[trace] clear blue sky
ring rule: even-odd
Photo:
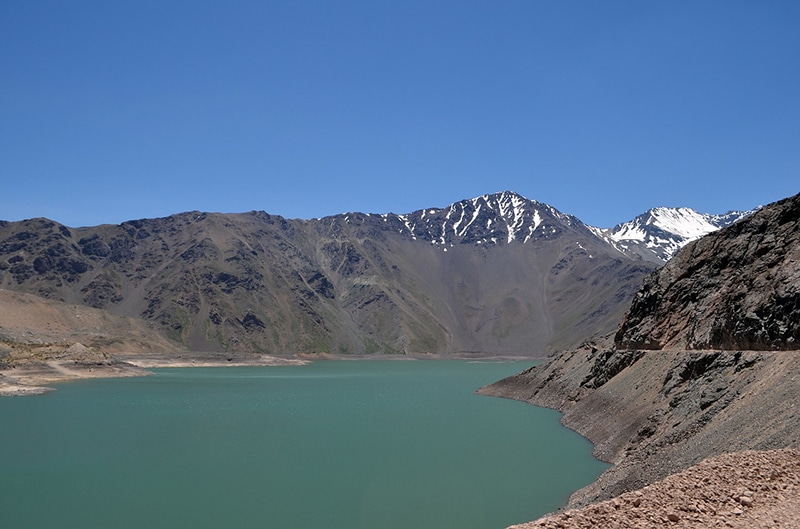
[[[512,190],[606,228],[658,205],[687,206],[710,213],[749,208],[800,192],[800,2],[793,0],[561,1],[541,0],[477,1],[201,1],[92,1],[2,0],[0,8],[0,219],[13,220],[42,216],[73,226],[113,223],[192,210],[238,212],[256,209],[291,218],[310,218],[351,211],[403,213],[502,190]]]

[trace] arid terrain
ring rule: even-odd
[[[799,527],[800,518],[800,382],[800,195],[769,205],[743,220],[686,246],[668,264],[647,277],[616,332],[554,355],[548,362],[480,389],[481,394],[520,400],[563,411],[562,423],[593,441],[596,456],[613,464],[597,481],[573,494],[565,511],[519,527],[577,528],[596,527]],[[250,352],[190,352],[177,340],[165,338],[146,321],[17,292],[0,290],[0,395],[19,395],[46,391],[47,383],[79,377],[141,375],[148,366],[232,365],[301,362],[302,358],[278,358]]]
[[[800,397],[800,352],[684,351],[607,351],[588,345],[559,356],[550,362],[481,389],[479,393],[527,401],[533,404],[557,409],[563,412],[562,423],[591,440],[597,457],[614,464],[597,481],[573,494],[567,507],[578,508],[609,500],[665,479],[675,472],[687,469],[710,457],[749,450],[800,449],[800,417],[794,405]],[[643,508],[635,511],[659,518],[660,503],[649,502],[643,505],[659,505],[651,512]],[[800,488],[784,492],[800,502]],[[673,501],[680,503],[685,493],[675,488]],[[681,527],[708,527],[683,520]],[[592,526],[567,524],[553,527],[575,528]],[[661,497],[669,494],[668,483],[661,488]],[[794,521],[800,524],[800,510],[795,510]],[[623,502],[615,508],[624,511],[630,506]],[[792,524],[774,527],[796,527]],[[615,527],[601,524],[596,527]]]
[[[705,461],[639,490],[622,494],[614,498],[580,509],[570,510],[545,517],[534,522],[513,526],[513,529],[642,529],[670,527],[700,529],[741,529],[796,528],[800,522],[800,451],[784,449],[763,452],[747,451],[722,455]]]
[[[525,527],[646,527],[669,524],[679,527],[800,527],[800,491],[797,487],[797,451],[800,447],[800,349],[800,199],[799,195],[769,205],[750,217],[687,245],[661,269],[648,276],[615,334],[561,354],[547,362],[479,390],[483,394],[517,399],[563,411],[562,422],[595,443],[595,456],[614,464],[597,481],[573,494],[567,507],[581,510],[562,513]]]
[[[233,353],[207,353],[189,352],[183,347],[164,337],[141,320],[111,314],[99,309],[49,300],[32,295],[0,289],[0,396],[36,394],[51,390],[47,384],[82,378],[141,376],[147,374],[146,368],[216,365],[273,365],[281,363],[300,363],[304,360],[276,358],[265,355]]]
[[[574,217],[548,206],[508,192],[463,201],[444,208],[429,208],[406,215],[375,215],[351,213],[310,220],[287,219],[262,212],[232,214],[189,212],[162,218],[134,220],[117,225],[71,228],[43,218],[0,223],[0,288],[95,308],[145,321],[175,342],[195,351],[228,351],[286,356],[311,353],[342,354],[447,354],[469,352],[504,355],[539,355],[577,345],[597,332],[613,332],[645,274],[658,265],[626,253]]]

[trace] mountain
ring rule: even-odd
[[[690,208],[677,208],[660,207],[651,209],[631,220],[609,229],[599,229],[598,232],[623,252],[633,255],[637,255],[644,259],[658,263],[666,262],[681,248],[690,242],[744,218],[756,211],[731,211],[722,215],[702,214]]]
[[[95,227],[70,228],[46,219],[0,223],[0,287],[70,303],[83,304],[153,323],[174,341],[196,350],[254,351],[266,353],[397,354],[478,352],[497,354],[539,354],[573,345],[598,332],[612,332],[642,279],[655,265],[623,253],[575,217],[508,191],[461,201],[444,208],[430,208],[403,215],[351,213],[310,220],[291,220],[261,212],[230,214],[193,212]]]
[[[78,371],[85,377],[130,375],[142,373],[116,359],[118,354],[161,357],[178,355],[186,351],[178,344],[169,340],[141,320],[112,314],[103,310],[45,299],[34,295],[0,289],[0,396],[12,394],[35,394],[47,391],[36,382],[19,384],[20,379],[41,378],[44,383],[69,378]]]
[[[662,349],[666,348],[772,350],[796,349],[800,348],[800,194],[762,208],[744,220],[689,244],[680,251],[660,270],[645,279],[616,335],[618,348]]]
[[[765,206],[742,220],[685,245],[664,266],[648,275],[634,298],[613,339],[605,337],[564,352],[545,363],[481,389],[479,393],[517,399],[563,411],[562,422],[594,442],[596,456],[613,464],[596,482],[572,495],[570,506],[580,506],[644,487],[705,459],[729,452],[800,447],[800,417],[795,406],[800,394],[800,194]],[[693,519],[689,509],[678,511],[680,524]],[[685,488],[671,491],[685,505]],[[705,498],[720,497],[715,489],[703,489]],[[743,510],[733,516],[749,514],[747,502],[738,501]],[[771,478],[768,473],[761,483],[767,488]],[[657,518],[655,524],[670,523],[666,518]]]

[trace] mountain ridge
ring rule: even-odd
[[[141,219],[92,227],[70,228],[44,218],[0,223],[0,286],[70,303],[79,303],[151,322],[178,343],[196,350],[254,351],[271,354],[323,353],[338,354],[390,354],[478,352],[539,355],[575,344],[599,332],[612,332],[643,276],[659,263],[620,250],[593,228],[551,206],[507,191],[459,201],[443,208],[425,208],[406,214],[349,213],[308,220],[288,219],[261,211],[228,214],[191,211],[155,219]]]
[[[646,278],[617,332],[615,342],[618,348],[671,349],[718,349],[773,350],[796,349],[800,343],[800,329],[797,324],[800,319],[800,265],[800,195],[795,195],[760,209],[746,219],[688,244],[662,268]]]
[[[0,286],[66,302],[84,304],[152,322],[174,340],[192,349],[251,350],[264,353],[399,354],[479,351],[500,354],[542,354],[601,330],[610,331],[650,265],[626,256],[604,242],[576,218],[509,192],[462,201],[445,208],[428,208],[404,215],[344,214],[313,220],[292,220],[262,212],[225,214],[190,211],[158,219],[143,219],[96,227],[70,228],[42,218],[0,225]]]
[[[690,242],[729,225],[750,215],[760,208],[747,211],[730,211],[722,215],[700,213],[689,207],[655,207],[629,221],[617,225],[609,229],[599,229],[600,233],[621,250],[651,260],[654,255],[657,262],[667,262],[684,246]]]

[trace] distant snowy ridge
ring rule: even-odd
[[[755,211],[731,211],[722,215],[703,214],[686,207],[680,208],[658,207],[649,210],[630,221],[618,225],[610,229],[596,229],[596,232],[604,236],[620,250],[626,253],[634,253],[646,258],[653,255],[662,262],[669,260],[676,252],[688,243],[712,232],[727,226],[751,214]]]
[[[572,215],[565,214],[550,206],[509,191],[503,191],[460,201],[443,208],[428,208],[405,214],[380,214],[387,229],[408,236],[414,240],[427,241],[446,250],[455,246],[465,244],[488,245],[519,243],[524,244],[543,239],[550,239],[569,233],[579,242],[588,237],[603,245],[609,245],[622,254],[661,264],[666,261],[689,242],[728,225],[752,213],[752,211],[734,211],[721,215],[704,214],[687,207],[679,208],[661,207],[653,208],[632,220],[610,228],[599,228],[588,226]],[[361,214],[349,214],[343,218],[347,223],[362,222],[365,216]]]

